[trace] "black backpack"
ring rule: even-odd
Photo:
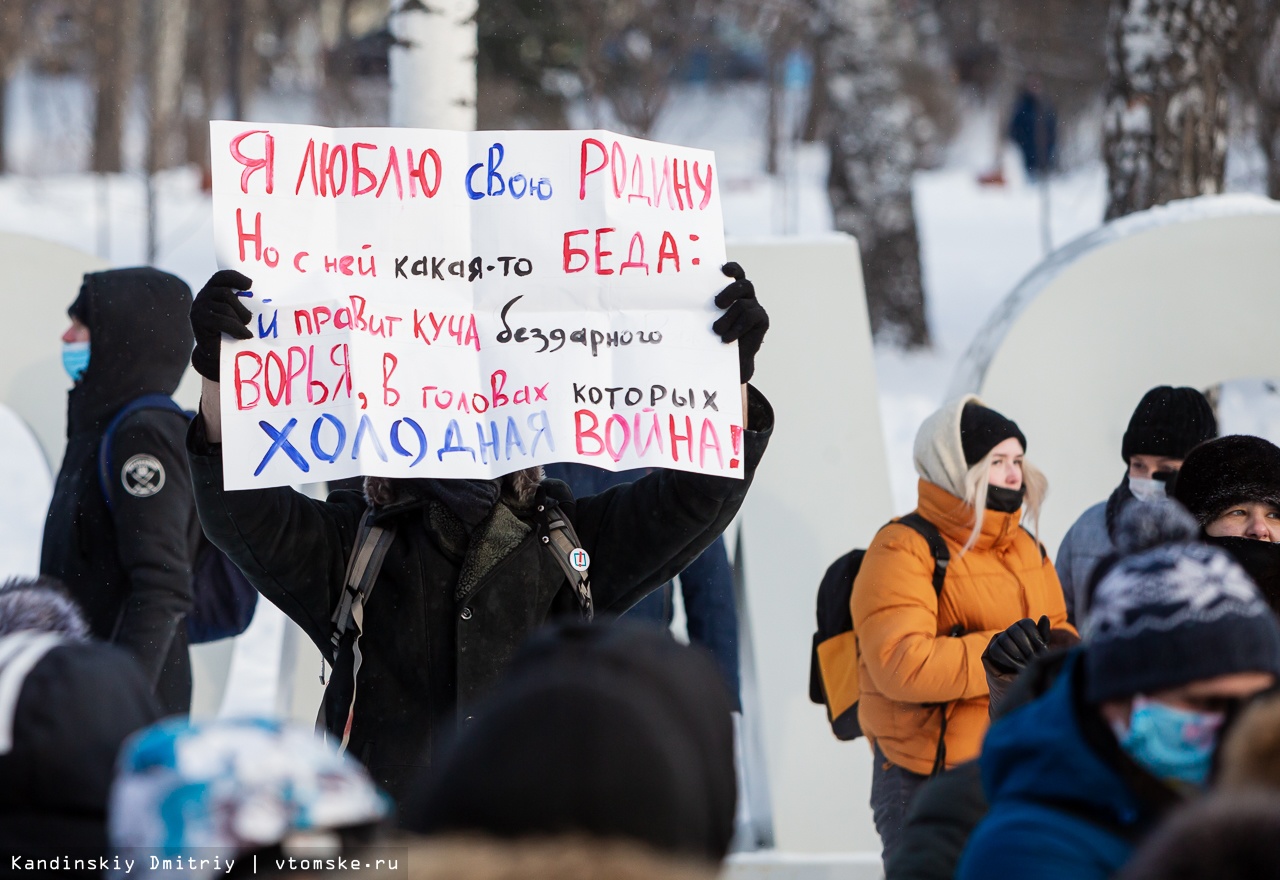
[[[257,592],[234,563],[201,532],[193,568],[191,588],[193,604],[186,621],[189,644],[198,644],[232,637],[243,633],[252,619],[257,600]],[[164,394],[149,394],[135,398],[118,411],[107,426],[99,445],[98,472],[100,487],[108,508],[112,507],[111,485],[116,472],[112,444],[115,431],[127,416],[144,409],[157,409],[172,412],[189,421],[195,416]]]
[[[865,555],[865,549],[856,549],[836,560],[827,570],[819,586],[816,605],[817,627],[812,644],[809,689],[810,701],[826,706],[831,727],[837,738],[845,742],[863,736],[857,716],[860,694],[856,642],[850,605],[853,583]],[[926,540],[935,563],[932,584],[936,594],[941,595],[950,558],[946,544],[936,527],[914,511],[895,521],[913,529]],[[943,714],[945,734],[945,709]]]

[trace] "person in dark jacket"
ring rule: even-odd
[[[1009,137],[1018,147],[1022,154],[1024,167],[1030,180],[1035,181],[1051,173],[1057,166],[1056,142],[1057,126],[1056,111],[1043,92],[1042,83],[1034,77],[1026,82],[1014,106],[1009,126]]]
[[[53,578],[41,576],[34,578],[12,577],[0,585],[0,636],[25,630],[58,633],[73,641],[83,642],[90,639],[88,624],[79,606],[68,594],[63,586]]]
[[[194,342],[186,316],[192,303],[189,286],[173,275],[147,267],[89,273],[70,309],[71,325],[64,335],[64,361],[75,383],[68,395],[67,444],[46,520],[39,571],[60,580],[85,611],[93,636],[126,647],[141,662],[166,713],[184,713],[190,708],[191,676],[184,620],[191,603],[191,575],[200,536],[183,444],[187,421],[178,413],[145,408],[132,413],[116,427],[111,443],[111,473],[100,478],[99,449],[115,414],[132,401],[147,394],[171,395],[179,384]]]
[[[1108,878],[1125,866],[1137,844],[1178,804],[1207,785],[1221,730],[1228,714],[1242,701],[1274,685],[1280,673],[1280,626],[1245,573],[1224,551],[1200,543],[1194,522],[1169,501],[1136,506],[1122,518],[1135,530],[1161,530],[1175,539],[1114,563],[1099,584],[1081,648],[1070,652],[1062,672],[1046,694],[992,725],[979,761],[991,810],[972,835],[956,876],[960,880],[1006,876],[1083,880]]]
[[[1280,615],[1280,447],[1260,437],[1232,435],[1199,445],[1188,457],[1173,487],[1173,496],[1187,508],[1200,524],[1205,541],[1228,551],[1253,579],[1272,608]]]
[[[745,409],[743,480],[665,470],[595,496],[576,500],[563,482],[541,481],[541,469],[518,471],[496,480],[367,478],[365,495],[336,492],[325,503],[309,499],[286,487],[228,492],[223,488],[218,358],[222,332],[247,338],[249,314],[235,294],[250,287],[250,279],[228,269],[214,275],[192,305],[192,323],[197,341],[192,363],[205,378],[200,415],[193,421],[188,443],[198,509],[207,536],[237,564],[255,587],[301,626],[326,657],[331,656],[332,616],[342,593],[346,567],[362,517],[372,507],[375,522],[395,529],[364,617],[357,699],[353,701],[354,650],[345,641],[324,697],[325,724],[368,767],[376,782],[396,798],[429,760],[430,746],[447,718],[466,725],[476,700],[497,677],[526,635],[551,617],[580,615],[579,596],[541,540],[546,517],[558,510],[572,523],[589,557],[594,610],[601,614],[622,612],[687,566],[729,524],[745,496],[772,429],[772,410],[763,396],[747,386],[768,321],[740,267],[729,263],[725,271],[737,279],[715,298],[726,311],[711,328],[726,341],[737,340]]]
[[[102,874],[86,860],[108,855],[107,815],[108,799],[118,751],[128,735],[160,718],[161,711],[151,692],[151,683],[130,652],[96,641],[75,641],[60,633],[29,630],[0,636],[0,755],[0,876],[101,878]]]
[[[1121,444],[1121,455],[1126,465],[1125,477],[1108,499],[1087,509],[1069,529],[1059,546],[1056,563],[1070,618],[1078,626],[1082,626],[1087,615],[1088,587],[1100,562],[1116,552],[1113,538],[1120,512],[1134,502],[1165,496],[1168,484],[1181,468],[1184,460],[1194,447],[1217,436],[1217,423],[1212,408],[1202,393],[1193,388],[1161,386],[1147,391],[1133,412]]]

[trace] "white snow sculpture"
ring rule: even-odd
[[[1162,384],[1206,389],[1223,381],[1280,375],[1277,334],[1280,323],[1280,203],[1248,194],[1190,199],[1122,218],[1058,250],[1027,276],[994,313],[958,366],[948,397],[973,392],[1018,422],[1029,439],[1029,454],[1050,478],[1050,495],[1043,514],[1042,535],[1052,552],[1072,522],[1086,507],[1106,498],[1122,478],[1121,440],[1133,409],[1147,389]]]

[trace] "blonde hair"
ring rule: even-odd
[[[994,453],[994,449],[965,473],[963,502],[975,513],[973,529],[961,551],[961,556],[974,547],[981,533],[986,509],[986,491],[988,487],[991,464]],[[1040,511],[1048,489],[1048,482],[1043,473],[1024,456],[1022,463],[1024,496],[1024,505],[1034,533],[1038,533]]]

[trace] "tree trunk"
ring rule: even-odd
[[[419,0],[391,0],[391,30],[397,41],[390,51],[390,117],[392,126],[446,129],[468,131],[476,128],[477,0],[433,0],[428,5]]]
[[[1257,133],[1259,144],[1267,161],[1267,191],[1270,198],[1280,200],[1280,10],[1272,0],[1253,0],[1252,6],[1246,9],[1251,14],[1242,20],[1243,56],[1252,69],[1238,72],[1251,88],[1257,111]]]
[[[172,137],[185,80],[186,60],[186,34],[189,4],[188,0],[149,0],[148,17],[148,30],[151,46],[149,56],[149,84],[150,108],[146,170],[152,174],[172,164]]]
[[[7,94],[9,82],[13,72],[24,56],[24,40],[26,33],[25,24],[30,13],[29,4],[23,0],[8,0],[0,6],[0,174],[9,170],[6,143]]]
[[[836,227],[855,236],[861,248],[869,316],[876,339],[910,348],[930,345],[911,186],[917,158],[910,125],[918,110],[902,92],[898,68],[903,42],[890,0],[822,0],[822,9],[832,32],[826,52],[830,159],[828,191]]]
[[[1110,15],[1107,52],[1110,79],[1104,125],[1104,149],[1109,182],[1108,220],[1178,199],[1221,192],[1225,167],[1228,101],[1225,64],[1236,43],[1238,14],[1234,0],[1113,0]]]
[[[177,111],[185,80],[186,35],[188,8],[188,0],[148,0],[146,14],[149,114],[145,163],[146,179],[146,254],[148,263],[154,263],[158,252],[158,210],[155,174],[171,164],[170,148],[173,130],[178,117]]]
[[[95,94],[91,170],[99,173],[123,171],[122,138],[125,115],[134,73],[133,60],[139,54],[136,49],[139,33],[138,0],[117,0],[110,3],[93,3],[91,17]]]
[[[804,120],[801,127],[800,140],[806,143],[814,143],[823,138],[828,110],[828,94],[826,86],[828,75],[827,67],[828,41],[826,34],[812,36],[809,42],[812,64],[812,69],[809,98]]]

